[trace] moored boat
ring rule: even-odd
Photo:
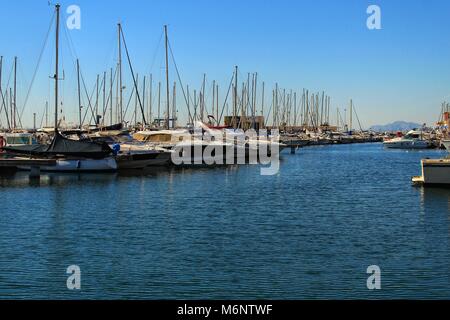
[[[444,139],[442,141],[441,139],[441,144],[444,146],[446,150],[450,152],[450,140]]]
[[[422,175],[418,176],[412,177],[412,182],[417,185],[430,186],[450,186],[450,158],[445,158],[443,159],[425,159],[421,160],[421,167]]]

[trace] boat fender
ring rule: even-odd
[[[113,149],[113,153],[116,157],[117,155],[120,151],[120,144],[116,144],[118,143],[114,144],[112,148]]]
[[[81,162],[79,159],[77,162],[77,169],[80,169],[81,167]]]
[[[0,136],[0,152],[4,151],[1,149],[6,146],[6,142],[3,136]]]

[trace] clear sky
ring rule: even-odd
[[[62,6],[62,25],[68,16],[65,11],[69,5],[76,4],[81,8],[81,30],[61,31],[61,67],[64,71],[65,80],[61,82],[64,114],[69,121],[77,121],[76,79],[74,56],[79,58],[88,89],[92,90],[97,75],[109,70],[116,62],[116,23],[121,20],[135,70],[142,76],[153,73],[154,81],[164,81],[164,46],[160,40],[164,23],[169,26],[169,37],[184,85],[189,84],[191,88],[200,89],[203,75],[207,74],[207,86],[211,86],[212,80],[218,81],[223,99],[235,65],[239,65],[241,81],[250,72],[258,72],[259,82],[266,82],[267,99],[271,98],[270,91],[277,81],[280,87],[300,91],[304,88],[314,91],[325,91],[332,99],[332,108],[346,108],[351,97],[364,127],[399,120],[434,123],[439,115],[441,102],[450,98],[450,1],[444,0],[248,0],[171,0],[139,0],[117,1],[91,0],[65,0],[60,2]],[[2,86],[4,90],[9,79],[14,56],[18,56],[18,108],[22,108],[54,10],[46,0],[24,0],[20,2],[3,0],[0,11],[0,55],[4,56],[3,81]],[[45,100],[53,101],[53,83],[48,77],[54,73],[53,33],[48,42],[23,117],[24,126],[32,126],[32,112],[38,113],[38,126],[43,115]],[[367,30],[367,8],[371,3],[381,7],[381,30]],[[129,96],[132,86],[127,69],[124,65],[126,92]],[[181,93],[178,92],[178,108],[181,113],[186,113]],[[76,53],[70,53],[68,38],[73,41]],[[172,81],[176,80],[172,65],[170,77]]]

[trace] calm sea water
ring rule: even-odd
[[[0,298],[113,299],[143,299],[262,298],[266,299],[347,298],[450,298],[450,190],[436,188],[426,189],[411,186],[410,177],[420,174],[420,158],[445,156],[442,151],[384,151],[381,144],[314,147],[303,149],[294,155],[283,154],[280,173],[275,176],[261,176],[258,166],[248,166],[195,169],[156,169],[122,175],[44,175],[39,183],[30,181],[26,173],[0,177]],[[81,267],[81,291],[68,291],[66,268],[74,264]],[[381,269],[381,290],[369,291],[366,286],[368,265],[378,265]]]

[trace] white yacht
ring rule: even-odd
[[[423,138],[423,131],[410,130],[406,135],[402,137],[398,137],[384,141],[383,143],[386,148],[407,149],[426,149],[431,147],[431,143]]]
[[[31,133],[0,133],[0,147],[12,146],[29,145],[36,144],[36,141]]]
[[[446,150],[450,152],[450,140],[444,139],[446,140],[441,140],[441,144],[445,147]]]

